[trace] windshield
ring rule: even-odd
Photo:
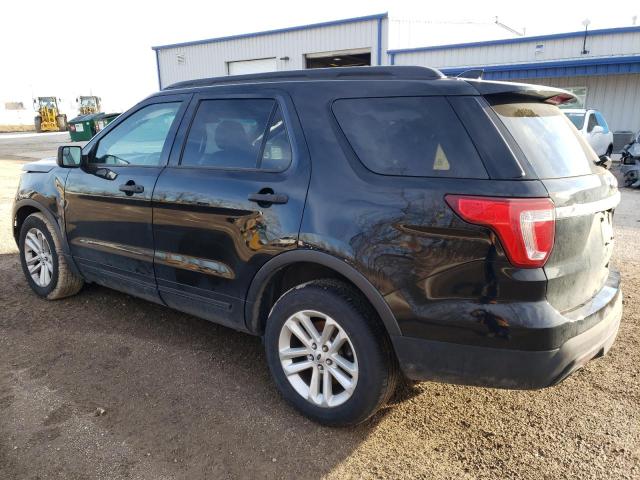
[[[56,102],[55,98],[51,97],[40,97],[39,99],[39,103],[41,107],[50,108],[55,108],[56,106]]]
[[[550,104],[538,103],[506,103],[491,105],[519,146],[540,179],[578,176],[593,173],[593,165],[598,160],[597,156],[578,132],[572,127],[570,122],[558,108]]]
[[[583,113],[569,112],[564,112],[565,114],[578,130],[582,130],[584,123],[585,118],[585,114]]]

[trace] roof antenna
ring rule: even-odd
[[[484,73],[484,69],[470,69],[464,71],[457,75],[456,76],[457,78],[478,79],[482,79]]]

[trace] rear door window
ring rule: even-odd
[[[545,179],[586,175],[592,173],[594,162],[598,160],[593,151],[576,129],[572,127],[571,122],[556,106],[542,103],[493,103],[493,109],[511,134],[540,179]]]
[[[181,161],[181,166],[238,169],[254,169],[285,170],[291,161],[291,148],[281,111],[274,99],[221,99],[219,100],[204,100],[200,102],[188,135]]]
[[[442,97],[388,97],[384,98],[357,98],[335,100],[332,108],[337,121],[358,158],[367,168],[376,173],[387,175],[468,178],[488,178],[485,168],[470,138],[446,98]]]
[[[274,170],[281,171],[286,169],[291,162],[292,156],[292,151],[291,146],[280,107],[276,107],[269,123],[268,129],[265,135],[265,142],[261,158],[258,167],[267,170]]]

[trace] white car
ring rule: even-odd
[[[606,121],[603,116],[599,111],[590,109],[565,109],[563,111],[588,142],[599,157],[606,155],[610,156],[613,150],[613,134],[610,130]]]

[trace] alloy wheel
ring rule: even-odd
[[[325,408],[335,407],[344,403],[353,395],[358,381],[358,361],[350,338],[337,321],[325,314],[317,311],[305,310],[291,315],[281,328],[278,347],[281,366],[288,380],[297,393],[314,405]]]
[[[53,272],[53,258],[50,246],[44,234],[38,228],[31,228],[26,234],[24,242],[24,256],[28,271],[36,285],[43,288],[47,287],[51,283]]]

